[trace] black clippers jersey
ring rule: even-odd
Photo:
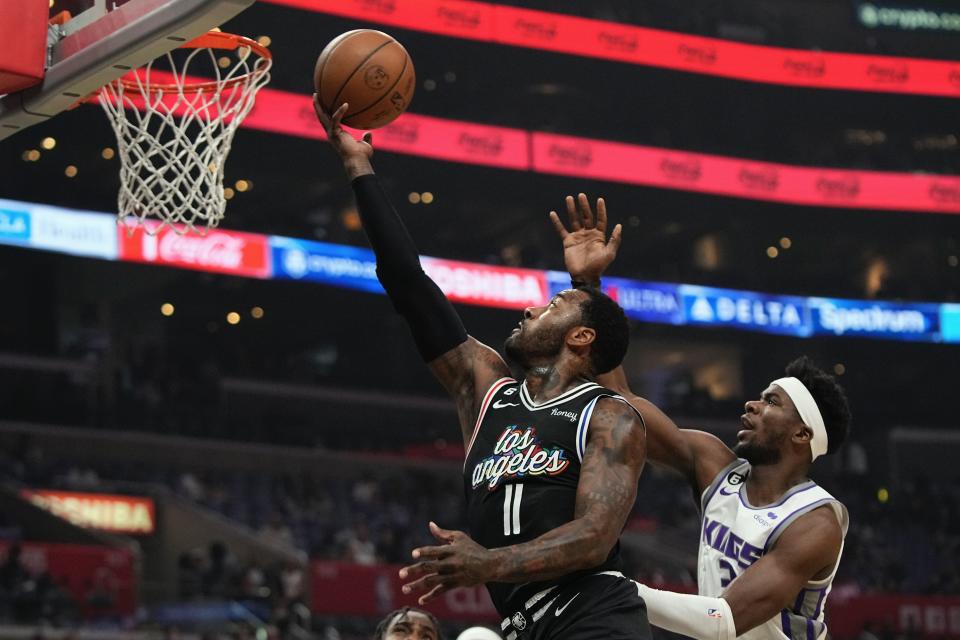
[[[487,549],[527,542],[574,519],[576,495],[590,418],[598,400],[603,397],[624,398],[593,382],[586,382],[541,405],[534,405],[525,384],[510,378],[503,378],[494,383],[485,395],[465,461],[464,480],[469,528],[472,538]],[[489,583],[487,587],[498,612],[505,617],[520,609],[530,596],[550,586],[598,571],[619,570],[619,541],[601,566],[548,582],[519,584]]]

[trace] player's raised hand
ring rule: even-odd
[[[616,257],[622,238],[622,225],[616,224],[608,240],[606,235],[607,225],[607,214],[604,198],[597,198],[595,217],[586,194],[580,193],[577,197],[567,196],[565,201],[570,230],[565,226],[556,211],[550,211],[550,218],[563,242],[565,266],[574,280],[592,283],[599,282],[600,277]]]
[[[441,594],[454,588],[487,583],[492,573],[492,558],[490,552],[470,538],[465,532],[442,529],[432,522],[428,525],[431,532],[441,545],[416,548],[412,553],[413,558],[420,561],[415,564],[402,568],[399,573],[401,579],[412,581],[403,585],[402,589],[405,594],[424,592],[418,599],[419,604],[423,605]]]
[[[346,102],[338,108],[332,115],[325,112],[320,103],[316,92],[313,96],[313,104],[317,117],[323,125],[331,144],[344,161],[357,158],[369,160],[373,156],[372,133],[366,132],[359,141],[342,128],[341,120],[347,112],[349,106]]]

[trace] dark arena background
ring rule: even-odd
[[[397,571],[415,547],[432,543],[427,522],[463,530],[462,444],[454,407],[421,361],[403,321],[383,294],[348,182],[311,108],[313,64],[326,42],[351,28],[381,29],[403,43],[417,67],[416,93],[408,112],[374,134],[376,171],[417,244],[426,270],[454,303],[471,335],[498,348],[523,313],[569,285],[560,242],[547,216],[571,193],[605,198],[612,223],[623,224],[623,245],[603,284],[630,318],[631,342],[624,369],[635,391],[654,402],[683,427],[703,428],[733,445],[743,410],[797,356],[807,354],[846,387],[854,418],[844,450],[815,464],[813,478],[848,506],[852,522],[826,614],[831,636],[839,640],[960,639],[960,373],[960,5],[933,0],[535,1],[379,0],[261,0],[221,27],[259,40],[273,53],[272,78],[237,133],[225,169],[226,218],[206,236],[127,232],[115,224],[119,168],[115,135],[99,106],[81,105],[0,143],[0,638],[314,638],[327,640],[369,638],[385,613],[416,601],[401,592]],[[699,514],[682,478],[648,462],[621,540],[629,577],[659,588],[695,593]],[[482,586],[450,592],[428,606],[449,639],[475,624],[499,630],[500,619]],[[50,0],[52,16],[72,3]]]

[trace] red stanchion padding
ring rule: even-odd
[[[4,55],[0,57],[0,95],[22,90],[39,83],[43,79],[46,50],[47,24],[49,5],[48,0],[0,0],[0,42],[4,43]]]

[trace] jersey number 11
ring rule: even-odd
[[[504,486],[503,525],[503,536],[516,535],[520,533],[520,508],[523,491],[523,484],[514,484]]]

